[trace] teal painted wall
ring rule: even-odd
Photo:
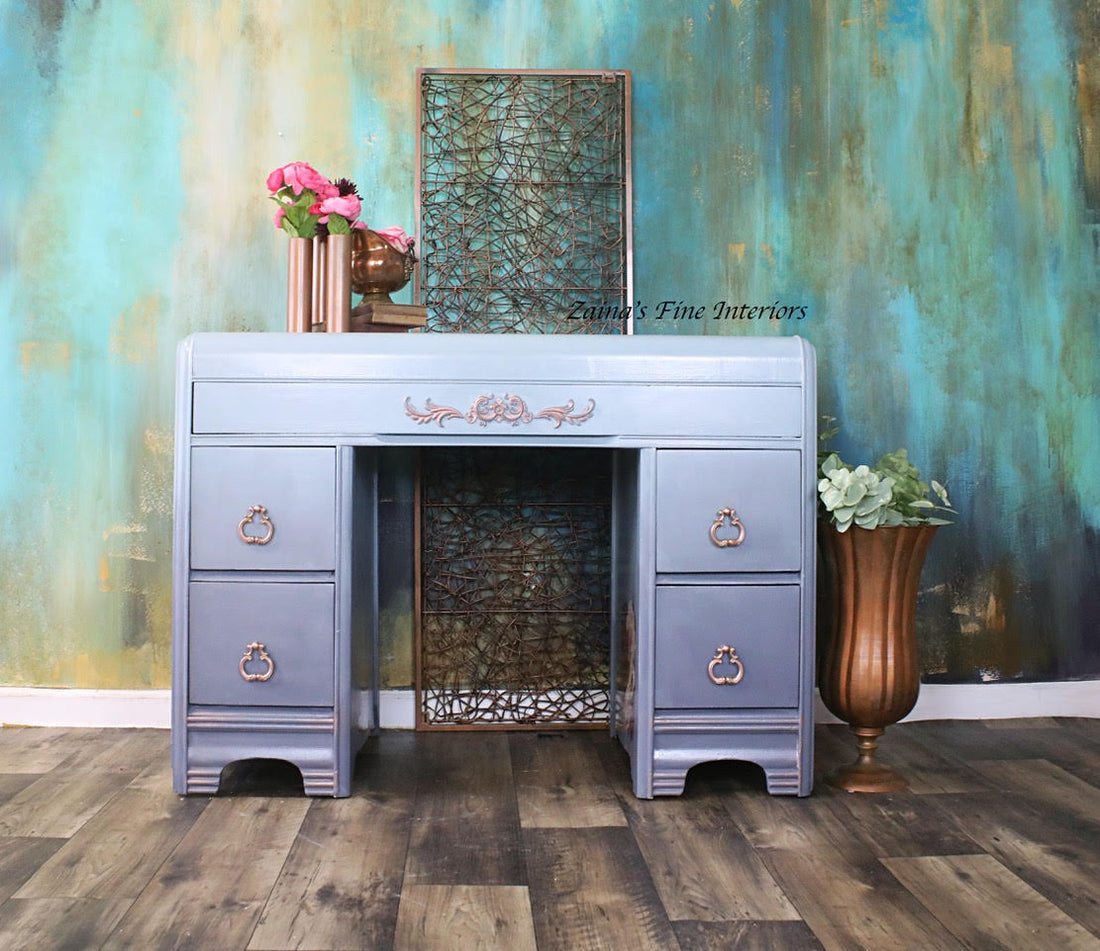
[[[263,179],[271,168],[297,158],[359,182],[368,222],[412,226],[416,66],[629,68],[633,73],[636,298],[648,308],[639,333],[804,333],[819,349],[822,409],[844,425],[837,447],[854,459],[905,445],[926,471],[947,481],[962,516],[936,540],[926,570],[919,619],[926,678],[947,680],[1100,677],[1100,431],[1096,225],[1100,218],[1100,14],[1091,0],[724,0],[707,3],[575,0],[377,3],[84,0],[5,1],[0,6],[4,189],[0,207],[0,441],[7,464],[0,467],[0,683],[108,687],[166,686],[169,682],[172,400],[174,346],[192,330],[281,330],[284,318],[285,236],[272,230]],[[806,307],[802,320],[714,320],[717,302]],[[699,321],[656,320],[663,299],[706,308]]]

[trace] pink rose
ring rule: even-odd
[[[318,201],[311,205],[309,211],[312,214],[321,214],[320,208],[321,202],[327,199],[339,196],[339,191],[335,185],[329,183],[322,186],[318,189],[313,189],[318,199]]]
[[[310,209],[311,213],[324,215],[320,221],[325,222],[329,214],[337,214],[351,221],[359,216],[361,209],[361,201],[354,193],[342,196],[338,195],[327,197],[317,205]]]
[[[277,210],[274,217],[274,223],[276,228],[281,228],[283,219],[286,217],[286,209],[280,206]]]
[[[306,163],[300,162],[293,162],[271,172],[267,180],[267,186],[273,193],[284,187],[291,187],[295,196],[302,194],[303,189],[308,189],[319,194],[330,193],[334,187],[327,179]]]
[[[331,187],[331,182],[306,163],[296,162],[284,167],[284,175],[287,184],[291,186],[295,195],[299,195],[303,189],[309,189],[317,193],[321,192],[326,186]]]
[[[402,253],[407,253],[413,241],[400,226],[389,226],[385,228],[377,228],[373,230],[393,247]]]
[[[361,220],[357,220],[351,225],[355,229],[368,229],[367,223]]]

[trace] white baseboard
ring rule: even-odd
[[[0,726],[128,727],[169,728],[171,723],[171,690],[95,690],[75,688],[0,687]],[[382,727],[388,729],[413,729],[415,724],[415,698],[412,689],[380,691],[379,717]],[[368,721],[360,714],[361,722]]]
[[[916,706],[905,721],[936,719],[1001,719],[1015,717],[1100,717],[1100,680],[1032,683],[923,684]],[[101,690],[0,686],[0,725],[88,727],[141,727],[168,728],[170,724],[170,690]],[[412,729],[415,721],[415,701],[412,689],[380,691],[380,722],[383,729]],[[818,723],[840,722],[826,710],[817,697],[815,715]]]
[[[414,729],[416,705],[415,700],[415,693],[411,688],[401,690],[380,690],[379,695],[379,718],[380,726],[384,729]]]
[[[151,727],[166,728],[170,726],[170,690],[104,690],[30,687],[0,687],[0,725],[87,727]]]
[[[916,705],[903,722],[939,719],[993,719],[1047,717],[1083,717],[1100,718],[1100,680],[1041,682],[1030,683],[998,682],[979,684],[922,684]],[[823,706],[820,696],[816,696],[815,720],[819,723],[841,723]]]

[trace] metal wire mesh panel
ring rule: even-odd
[[[632,299],[629,76],[626,72],[568,72],[424,70],[419,72],[420,128],[417,150],[417,227],[421,260],[416,273],[415,300],[427,307],[429,331],[623,334],[631,329],[627,306]],[[418,728],[513,728],[519,725],[603,723],[608,717],[610,560],[608,555],[610,482],[608,456],[584,451],[447,451],[426,454],[420,477],[417,655]]]
[[[475,332],[624,333],[631,294],[630,277],[629,76],[625,73],[506,72],[423,70],[420,74],[420,132],[418,150],[418,229],[421,257],[415,290],[418,301],[428,308],[428,329]]]
[[[421,453],[421,591],[418,657],[419,725],[506,726],[553,723],[599,723],[607,721],[609,690],[610,463],[607,452],[589,450],[441,449]]]

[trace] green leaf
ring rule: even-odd
[[[928,493],[928,485],[920,480],[919,470],[909,461],[906,448],[900,448],[891,453],[884,455],[877,464],[878,469],[895,480],[894,491],[895,504],[903,506],[923,497]]]
[[[819,468],[822,475],[827,477],[833,472],[837,470],[846,470],[848,467],[843,464],[838,456],[835,452],[829,454],[821,463]]]
[[[845,487],[843,493],[844,504],[853,506],[858,504],[867,494],[867,487],[865,484],[853,482]]]

